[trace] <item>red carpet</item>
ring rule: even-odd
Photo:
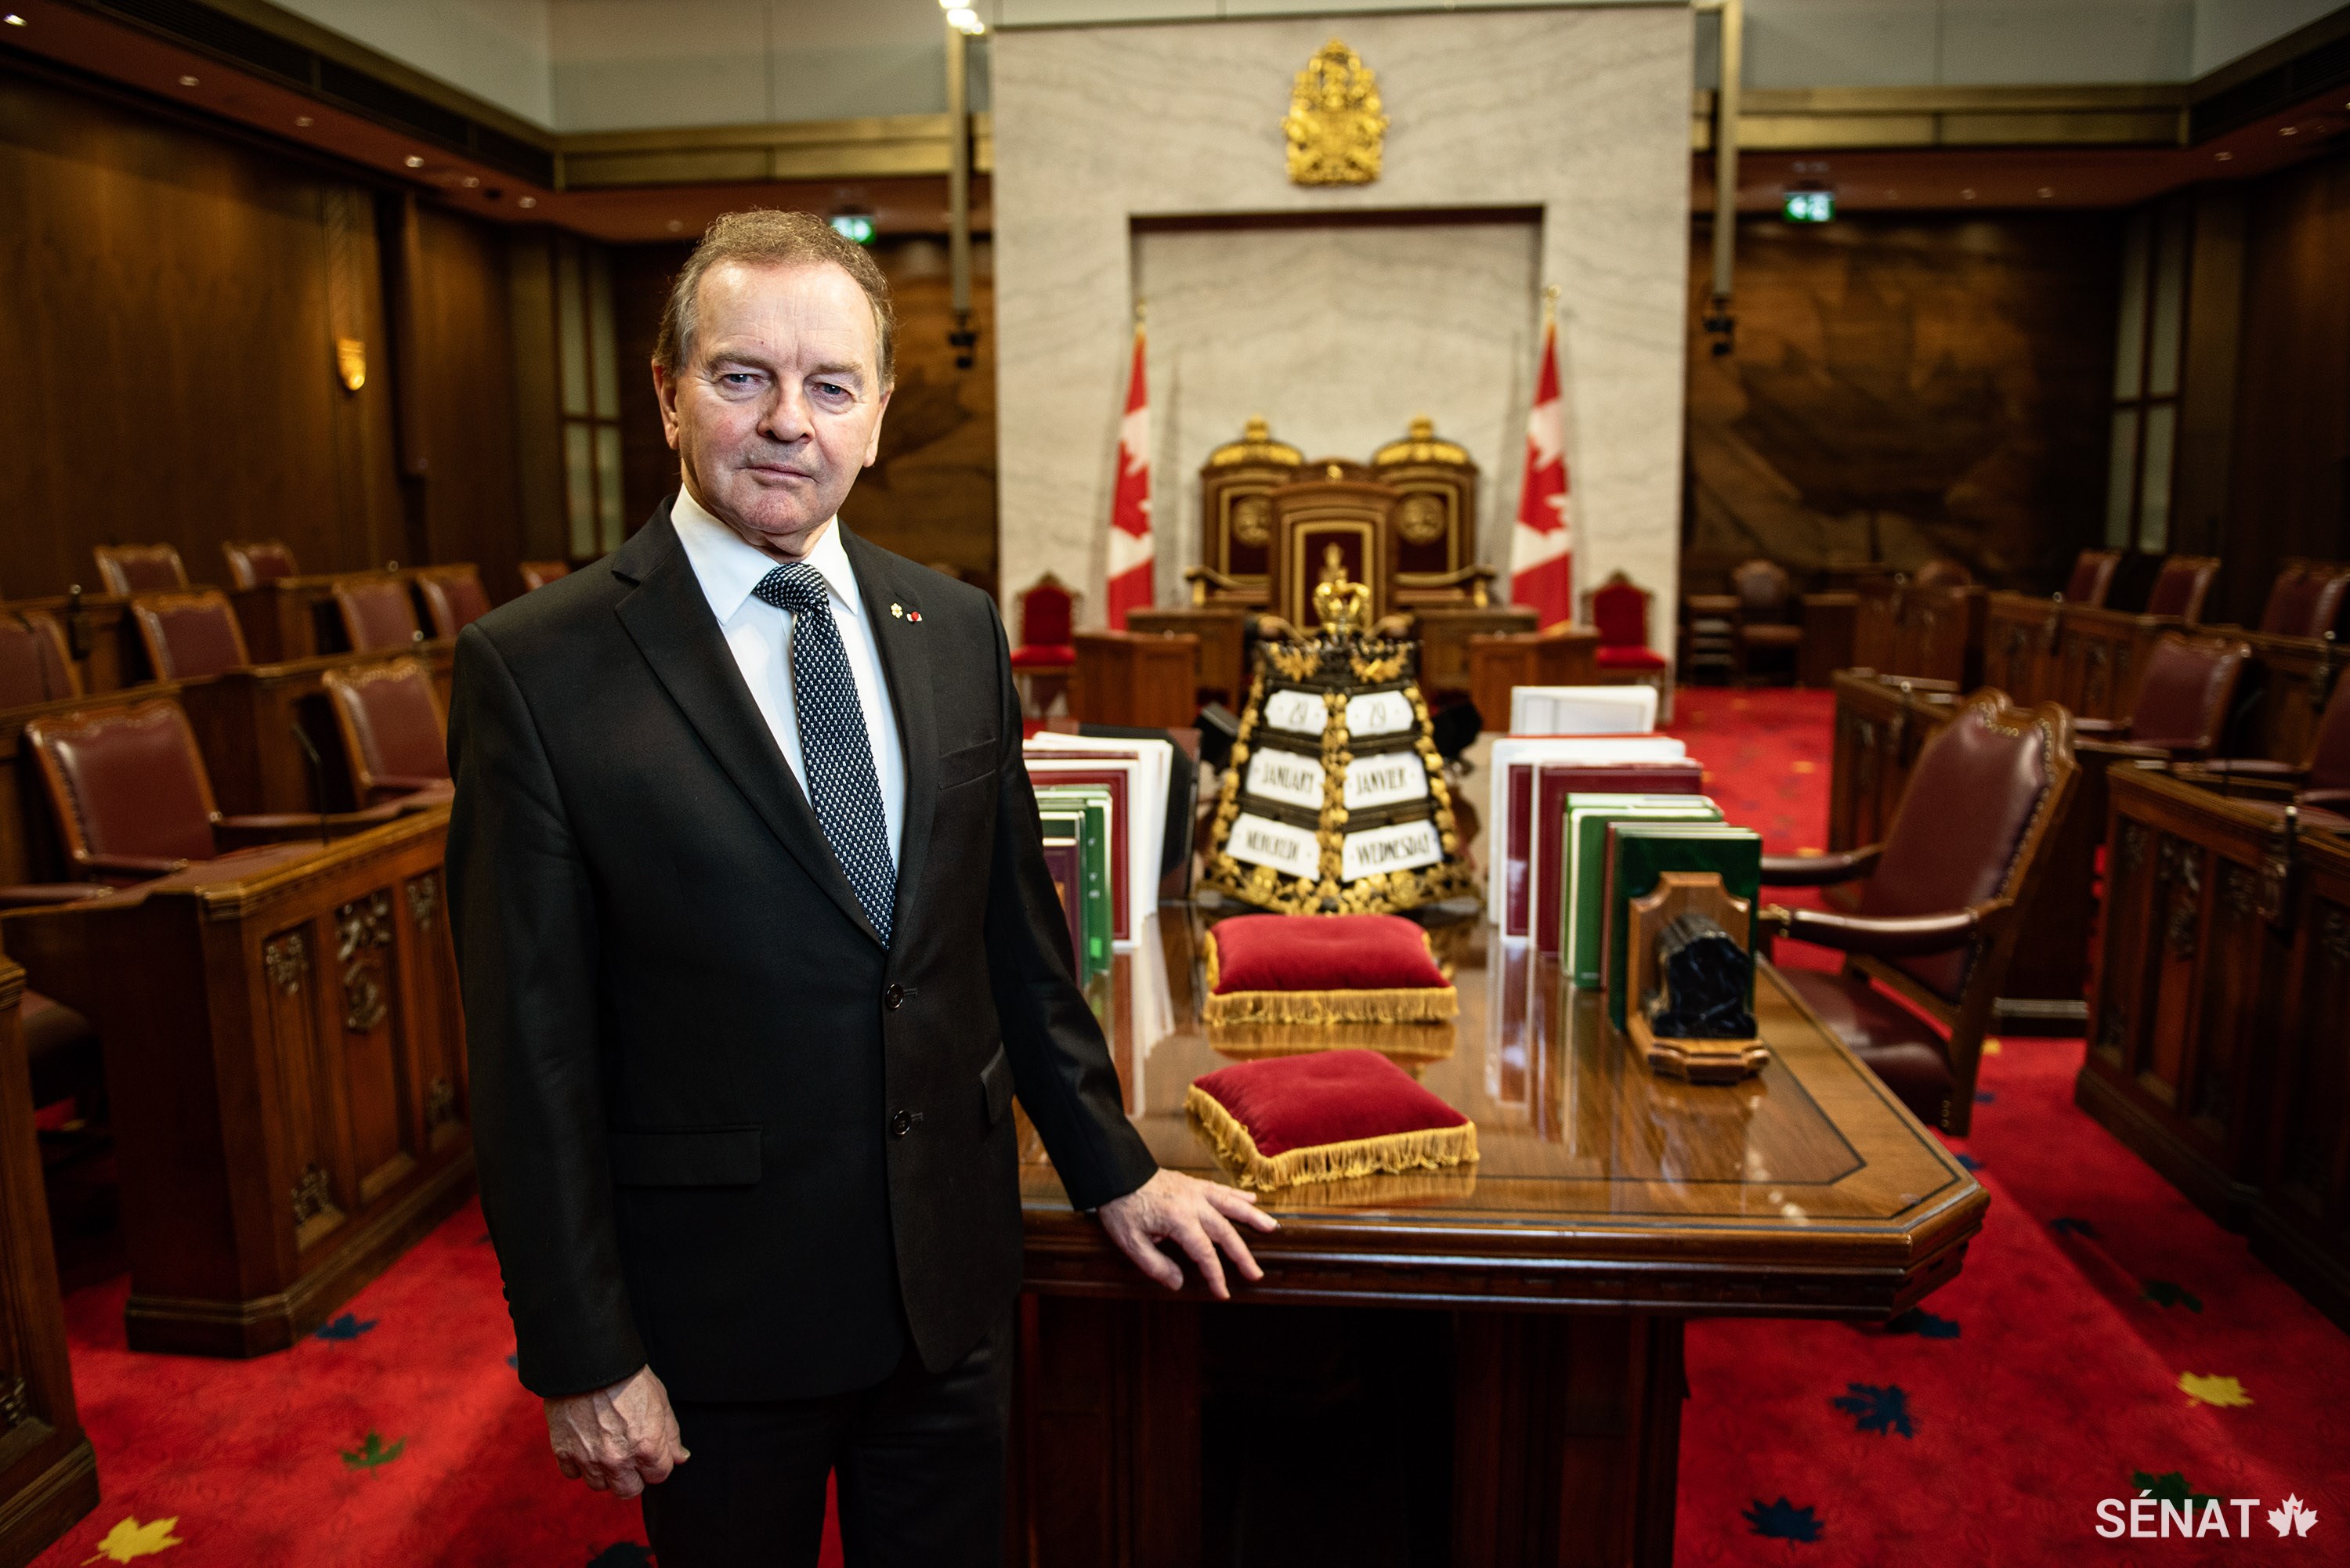
[[[1684,1564],[1980,1564],[2341,1563],[2350,1558],[2350,1342],[2069,1103],[2079,1043],[2014,1041],[1986,1061],[1977,1136],[1964,1144],[1994,1199],[1961,1277],[1894,1327],[1707,1322],[1690,1327],[1678,1561]],[[37,1561],[43,1568],[156,1559],[164,1568],[619,1568],[649,1563],[636,1508],[557,1480],[536,1403],[512,1380],[511,1337],[478,1213],[469,1207],[358,1297],[325,1336],[248,1364],[129,1354],[122,1343],[123,1281],[75,1293],[68,1301],[77,1385],[106,1495],[98,1511]],[[1825,693],[1683,691],[1679,723],[1731,819],[1761,827],[1773,852],[1824,846],[1829,711]],[[2098,1538],[2096,1503],[2144,1488],[2169,1497],[2218,1496],[2230,1536],[2129,1542]],[[2307,1536],[2280,1542],[2263,1516],[2293,1493],[2318,1515]],[[2258,1497],[2247,1544],[2228,1499]]]

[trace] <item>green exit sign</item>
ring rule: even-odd
[[[1835,214],[1835,198],[1832,192],[1821,190],[1804,190],[1785,192],[1783,203],[1783,214],[1786,222],[1811,223],[1830,222]]]

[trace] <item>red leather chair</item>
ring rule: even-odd
[[[226,596],[213,588],[190,592],[134,595],[130,607],[151,668],[159,680],[176,680],[210,677],[251,662],[238,618]]]
[[[2068,604],[2104,607],[2121,557],[2121,551],[2109,549],[2094,549],[2080,551],[2062,597]]]
[[[2148,657],[2128,721],[2075,720],[2075,732],[2105,753],[2147,761],[2171,762],[2208,757],[2220,748],[2238,688],[2253,653],[2249,644],[2218,636],[2192,636],[2174,631],[2158,639]]]
[[[2324,561],[2290,560],[2272,586],[2258,629],[2263,633],[2316,639],[2337,628],[2346,595],[2350,595],[2350,566]]]
[[[444,715],[426,667],[412,658],[327,671],[322,680],[334,709],[356,794],[364,805],[411,798],[422,792],[444,795],[450,788]]]
[[[1584,596],[1585,618],[1600,635],[1594,659],[1600,682],[1648,684],[1658,690],[1659,722],[1669,722],[1671,715],[1672,681],[1671,662],[1649,644],[1649,612],[1653,596],[1618,568],[1603,584]]]
[[[343,624],[346,638],[353,652],[402,651],[422,639],[412,597],[406,580],[391,576],[372,576],[338,579],[331,593]]]
[[[1761,916],[1765,930],[1829,946],[1848,955],[1840,974],[1786,968],[1780,972],[1804,1002],[1921,1120],[1960,1136],[1969,1131],[1982,1038],[2033,892],[2077,780],[2069,713],[2054,702],[2022,711],[1988,688],[1972,695],[1923,746],[1883,843],[1823,857],[1765,857],[1762,879],[1767,886],[1826,886],[1866,877],[1856,913],[1846,914],[1771,906]],[[1896,993],[1944,1025],[1939,1031],[1888,993]]]
[[[424,603],[431,626],[431,635],[436,639],[452,638],[491,608],[475,566],[468,564],[421,569],[416,575],[417,587]]]
[[[251,588],[271,581],[298,575],[298,566],[290,547],[277,540],[260,541],[226,541],[221,545],[233,588]]]
[[[138,593],[180,591],[191,586],[180,556],[174,545],[158,544],[142,545],[99,545],[93,549],[100,580],[108,595],[126,597]]]
[[[1757,558],[1740,564],[1731,574],[1733,592],[1739,603],[1734,631],[1733,683],[1743,686],[1750,683],[1754,651],[1784,652],[1788,655],[1787,674],[1791,683],[1797,678],[1804,632],[1801,626],[1791,621],[1792,587],[1788,573],[1774,562]]]
[[[567,562],[559,560],[520,561],[519,572],[525,591],[533,591],[570,574],[570,567]]]
[[[24,736],[38,764],[68,862],[86,879],[124,886],[177,871],[191,862],[213,859],[235,848],[389,819],[389,811],[328,817],[309,814],[229,816],[219,812],[188,721],[176,702],[166,699],[87,709],[27,723]]]
[[[46,611],[11,611],[0,613],[0,710],[78,697],[82,686],[60,622]]]
[[[2173,556],[2166,558],[2150,591],[2146,614],[2177,617],[2189,624],[2200,624],[2207,597],[2220,564],[2217,556]]]
[[[2262,759],[2225,759],[2201,764],[2179,764],[2173,769],[2182,776],[2230,794],[2245,794],[2350,816],[2350,680],[2337,679],[2303,760],[2295,763]]]
[[[1016,680],[1023,687],[1025,705],[1033,716],[1044,716],[1065,690],[1075,668],[1074,623],[1077,596],[1049,572],[1018,597],[1019,640],[1009,655]]]

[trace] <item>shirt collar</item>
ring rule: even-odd
[[[719,624],[730,625],[758,583],[781,564],[754,547],[702,506],[682,486],[672,502],[671,523]],[[861,618],[863,607],[837,515],[824,524],[816,543],[805,559],[819,572],[830,588],[837,607]]]

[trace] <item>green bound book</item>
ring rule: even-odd
[[[1078,811],[1083,816],[1081,834],[1085,883],[1083,889],[1087,964],[1083,981],[1109,970],[1114,916],[1111,906],[1110,839],[1114,816],[1111,794],[1105,785],[1070,784],[1038,788],[1035,793],[1041,812],[1055,807]]]
[[[1071,930],[1072,971],[1081,986],[1086,983],[1094,971],[1095,961],[1087,919],[1085,837],[1088,815],[1081,805],[1039,802],[1039,815],[1046,861],[1061,893],[1065,916]]]
[[[1701,795],[1575,792],[1565,796],[1561,832],[1560,964],[1575,985],[1587,990],[1600,984],[1604,922],[1602,895],[1606,829],[1610,824],[1637,820],[1720,822],[1720,810],[1710,798]]]
[[[1607,879],[1607,981],[1609,1014],[1617,1030],[1626,1029],[1632,999],[1627,996],[1628,903],[1655,890],[1660,875],[1669,872],[1717,873],[1731,896],[1748,901],[1748,930],[1731,933],[1742,939],[1751,953],[1753,947],[1753,923],[1760,887],[1761,836],[1757,831],[1719,824],[1645,821],[1617,823],[1610,836]]]

